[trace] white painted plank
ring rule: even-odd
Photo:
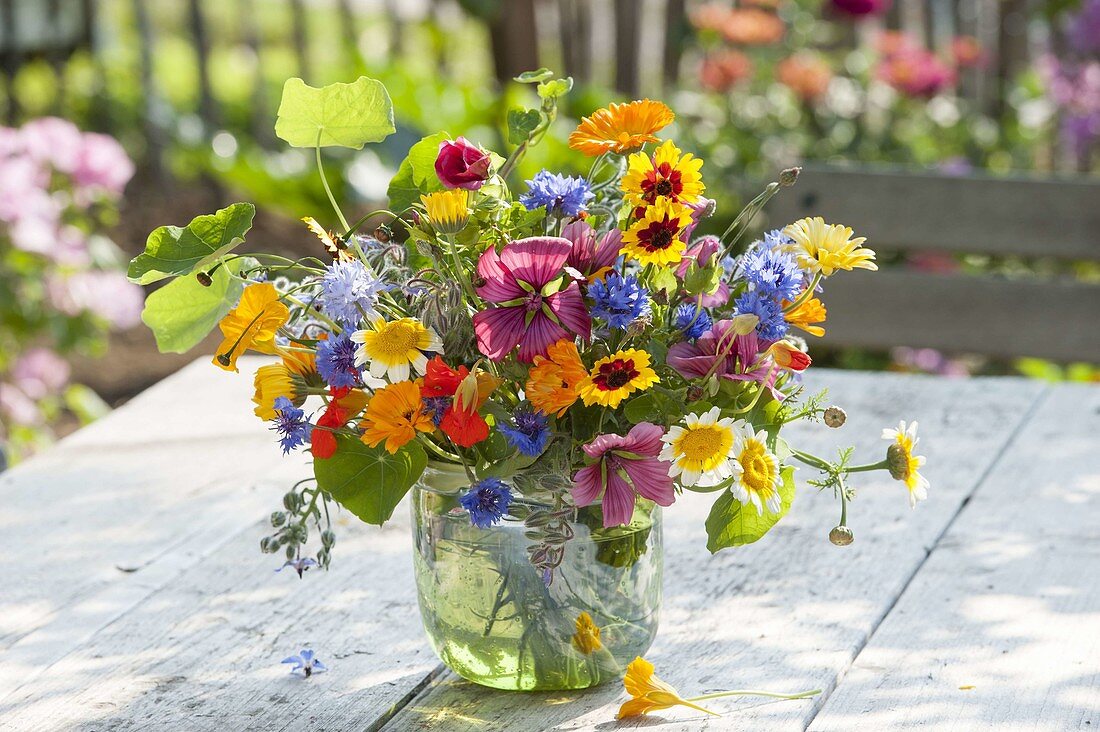
[[[900,729],[921,726],[941,730],[1059,731],[1100,729],[1100,463],[1100,387],[1066,385],[1055,388],[979,489],[856,661],[851,672],[811,726],[815,731]]]
[[[862,490],[849,515],[857,543],[845,549],[833,547],[825,538],[837,515],[830,497],[802,487],[792,512],[769,537],[755,545],[710,556],[705,549],[703,523],[710,501],[692,493],[666,512],[666,598],[658,638],[649,656],[662,676],[688,695],[738,687],[790,690],[833,687],[895,600],[1043,389],[1039,384],[1017,380],[952,381],[917,377],[823,372],[808,380],[813,384],[829,384],[835,401],[849,409],[848,427],[834,432],[818,424],[798,428],[797,444],[822,453],[851,440],[874,460],[886,450],[877,433],[903,416],[920,419],[932,498],[910,513],[902,486],[883,475],[853,482]],[[624,695],[620,686],[610,685],[584,693],[492,694],[448,674],[401,711],[385,730],[607,730]],[[641,725],[660,724],[662,730],[804,730],[823,701],[767,702],[748,700],[714,702],[729,713],[719,719],[705,718],[688,710],[671,710]],[[800,481],[814,476],[802,469]]]

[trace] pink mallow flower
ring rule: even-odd
[[[498,306],[475,314],[473,320],[479,351],[494,361],[501,360],[518,345],[520,361],[529,362],[537,355],[546,355],[548,347],[559,340],[579,335],[587,340],[591,334],[591,318],[584,305],[578,282],[568,280],[563,270],[572,247],[571,241],[556,237],[533,237],[515,241],[505,246],[499,254],[491,247],[481,255],[477,268],[479,279],[477,291],[482,298]]]
[[[698,267],[706,267],[710,265],[715,256],[722,247],[720,239],[713,235],[705,235],[695,239],[685,253],[676,270],[676,275],[681,281],[685,278],[690,267],[693,263]],[[707,308],[720,307],[728,302],[730,295],[730,289],[728,283],[722,281],[715,292],[703,295],[700,302],[701,306]]]
[[[591,225],[581,219],[566,225],[562,231],[562,237],[570,241],[572,246],[567,258],[567,266],[575,270],[574,276],[588,280],[601,277],[610,268],[614,266],[620,253],[622,231],[616,228],[597,238],[596,232]]]
[[[773,341],[759,338],[754,325],[750,328],[739,328],[750,332],[741,335],[736,320],[722,320],[715,323],[709,332],[699,337],[694,343],[678,342],[670,348],[666,359],[668,364],[686,379],[703,378],[711,374],[732,381],[751,381],[767,385],[777,400],[782,400],[783,395],[774,388],[774,381],[779,372],[779,368],[773,368],[773,363],[767,352]]]
[[[602,495],[603,526],[608,527],[629,524],[632,518],[637,494],[667,508],[675,501],[673,481],[669,474],[669,464],[658,459],[662,446],[663,429],[645,421],[633,427],[627,435],[603,434],[581,448],[593,463],[575,473],[572,495],[577,506],[590,506]]]
[[[948,66],[932,53],[922,48],[906,48],[884,57],[877,68],[876,76],[900,92],[913,98],[930,98],[956,82],[956,71]]]
[[[489,176],[491,161],[490,154],[461,136],[454,140],[445,140],[440,143],[434,169],[439,179],[444,186],[451,189],[458,188],[469,190],[479,190]]]

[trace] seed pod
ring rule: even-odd
[[[844,410],[836,406],[829,406],[824,412],[823,417],[825,424],[831,428],[840,428],[846,421],[846,414]]]
[[[829,537],[832,544],[839,546],[847,546],[854,542],[854,535],[852,531],[849,527],[843,525],[839,525],[830,530]]]
[[[212,279],[211,275],[206,272],[201,271],[196,274],[196,278],[200,284],[204,287],[210,287],[212,284]]]

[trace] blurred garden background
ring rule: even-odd
[[[564,142],[577,119],[610,101],[649,96],[664,99],[678,114],[671,136],[700,158],[719,211],[707,228],[721,232],[742,203],[786,167],[805,165],[801,181],[776,199],[756,228],[780,226],[809,212],[837,218],[868,238],[890,275],[875,285],[892,305],[870,309],[871,291],[856,289],[837,305],[845,323],[812,350],[818,365],[915,371],[944,375],[1015,374],[1052,379],[1100,381],[1100,184],[1095,173],[1100,132],[1100,0],[467,0],[0,0],[0,423],[0,445],[9,464],[116,405],[210,349],[161,356],[140,318],[144,292],[124,279],[124,264],[162,222],[181,224],[235,200],[252,201],[259,210],[251,244],[297,255],[320,246],[298,219],[309,215],[331,225],[328,205],[308,150],[286,148],[272,133],[282,82],[295,75],[316,86],[366,75],[383,81],[393,98],[399,132],[377,147],[329,154],[330,176],[344,208],[358,215],[384,206],[388,182],[411,144],[439,127],[503,153],[509,150],[507,110],[534,103],[532,88],[509,81],[519,72],[544,66],[573,77],[575,84],[548,139],[524,159],[517,178],[528,178],[543,167],[584,172],[588,166]]]

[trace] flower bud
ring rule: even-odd
[[[201,271],[196,274],[196,278],[200,284],[204,287],[210,287],[212,284],[212,278],[210,274],[206,272]]]
[[[888,447],[887,454],[887,466],[891,476],[896,480],[900,481],[904,481],[909,477],[910,471],[910,457],[906,449],[901,445],[897,443],[893,443]]]
[[[387,225],[383,224],[377,227],[374,231],[374,237],[379,241],[383,243],[388,243],[392,238],[392,233],[390,229]]]
[[[447,189],[461,188],[467,190],[479,190],[489,176],[491,161],[490,154],[461,137],[454,140],[445,140],[441,142],[435,164],[436,175]]]
[[[287,517],[284,512],[273,512],[270,519],[271,525],[275,528],[279,528],[286,523]]]
[[[335,533],[330,530],[324,530],[321,535],[321,540],[323,547],[330,548],[335,545],[336,537]]]
[[[262,539],[260,543],[260,548],[263,553],[274,553],[278,551],[280,545],[278,540],[274,537],[268,536]]]
[[[826,425],[831,428],[840,428],[846,421],[846,414],[844,410],[837,406],[830,406],[824,411],[823,418]]]
[[[838,525],[831,530],[829,534],[829,539],[834,545],[841,546],[846,546],[852,544],[854,540],[854,535],[852,531],[849,527],[842,525]]]
[[[688,403],[696,402],[703,398],[704,394],[704,390],[701,386],[695,385],[691,385],[687,390],[686,395],[686,399]]]
[[[301,504],[301,497],[297,492],[291,491],[284,495],[283,502],[284,507],[289,511],[295,511]]]
[[[790,187],[795,185],[801,171],[801,167],[791,167],[780,172],[779,179],[780,185],[783,187]]]

